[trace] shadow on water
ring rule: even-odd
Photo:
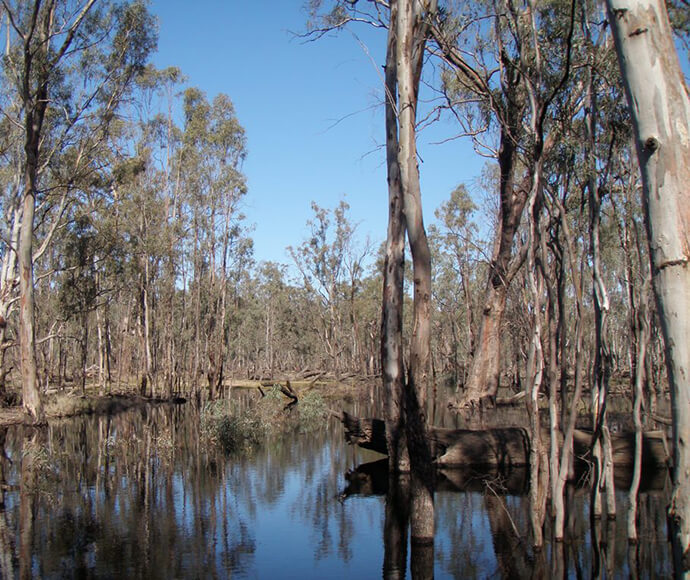
[[[548,545],[542,554],[533,554],[528,544],[527,472],[519,468],[508,471],[442,470],[436,475],[436,535],[432,546],[411,541],[409,508],[411,487],[407,476],[389,477],[385,460],[371,461],[381,456],[344,445],[342,425],[332,420],[315,432],[303,433],[296,429],[270,438],[254,452],[230,456],[206,445],[199,410],[189,405],[136,409],[112,416],[86,417],[62,421],[41,430],[18,426],[0,432],[0,572],[2,578],[108,577],[113,578],[339,577],[436,578],[666,577],[671,575],[670,549],[666,541],[665,514],[666,492],[652,479],[640,496],[640,544],[629,551],[623,523],[600,521],[590,527],[587,493],[573,485],[568,489],[570,510],[565,543]],[[625,497],[620,494],[620,510],[625,510]]]

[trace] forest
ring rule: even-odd
[[[303,35],[308,42],[344,29],[375,26],[386,39],[384,126],[388,183],[381,183],[381,195],[389,199],[387,240],[378,247],[360,232],[344,199],[325,207],[312,203],[312,219],[295,227],[290,264],[255,260],[251,226],[242,211],[250,192],[243,169],[248,140],[229,94],[207,95],[201,87],[188,86],[183,69],[153,67],[157,24],[145,1],[133,0],[0,0],[3,48],[0,100],[0,398],[4,406],[22,405],[32,423],[45,422],[44,398],[57,391],[134,392],[147,397],[193,396],[207,401],[226,397],[233,382],[302,380],[357,381],[378,386],[386,399],[384,415],[390,467],[412,473],[413,537],[434,536],[422,521],[414,532],[414,514],[433,513],[427,406],[442,391],[454,413],[473,414],[506,402],[524,405],[529,418],[532,543],[539,548],[547,510],[564,533],[564,493],[578,415],[588,414],[593,430],[594,514],[615,513],[608,407],[613,396],[622,401],[641,454],[643,431],[673,427],[674,495],[671,506],[680,569],[690,569],[690,459],[684,437],[690,427],[688,254],[690,159],[690,108],[687,85],[690,8],[686,0],[543,0],[309,0]],[[453,120],[462,139],[470,139],[484,168],[478,183],[457,185],[433,216],[422,216],[416,132],[440,117]],[[629,537],[635,541],[635,505],[631,502]],[[420,91],[433,92],[434,100],[420,102]]]

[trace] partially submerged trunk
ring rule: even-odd
[[[607,0],[607,8],[634,127],[638,158],[641,169],[646,222],[652,255],[654,289],[665,342],[667,368],[672,401],[674,440],[674,488],[670,514],[674,523],[674,550],[677,575],[690,570],[690,394],[690,225],[690,100],[674,43],[674,39],[665,5],[661,0]]]
[[[431,327],[431,258],[422,216],[421,193],[416,143],[416,117],[419,87],[428,28],[428,20],[436,11],[437,0],[398,0],[391,4],[391,17],[389,35],[389,47],[395,42],[396,77],[398,96],[397,120],[398,138],[397,161],[400,173],[404,220],[412,256],[414,288],[413,313],[413,329],[411,339],[405,405],[405,424],[410,465],[410,516],[413,577],[433,576],[434,505],[433,492],[433,471],[427,435],[426,400],[431,367],[430,347]]]
[[[403,193],[398,159],[397,94],[397,73],[396,54],[397,32],[397,3],[392,3],[387,48],[385,77],[386,103],[385,107],[389,208],[387,240],[383,277],[384,281],[383,290],[381,333],[381,360],[385,400],[386,436],[391,471],[408,472],[410,468],[405,429],[405,380],[402,337],[403,313],[404,237]]]

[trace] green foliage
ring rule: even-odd
[[[299,415],[299,430],[304,433],[317,431],[323,427],[328,417],[329,413],[328,409],[324,400],[317,392],[311,391],[300,398],[297,408]]]
[[[250,408],[232,415],[227,413],[227,403],[223,402],[208,403],[202,411],[201,420],[202,433],[210,444],[217,445],[227,453],[233,453],[243,451],[248,451],[262,442],[266,434],[266,427],[255,413]]]
[[[284,436],[298,431],[302,433],[311,433],[324,427],[328,414],[328,410],[323,399],[318,393],[312,392],[305,394],[294,407],[286,408],[285,398],[278,386],[268,389],[265,396],[250,406],[242,409],[238,408],[237,402],[218,401],[206,404],[202,411],[201,420],[202,433],[209,444],[216,445],[227,453],[251,452],[272,438]]]

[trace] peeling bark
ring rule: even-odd
[[[638,159],[641,169],[646,223],[652,256],[653,282],[664,337],[673,416],[674,452],[673,496],[670,511],[674,527],[674,554],[677,575],[690,570],[690,444],[690,299],[690,125],[690,99],[676,51],[665,3],[660,0],[606,0],[607,8],[634,128]]]

